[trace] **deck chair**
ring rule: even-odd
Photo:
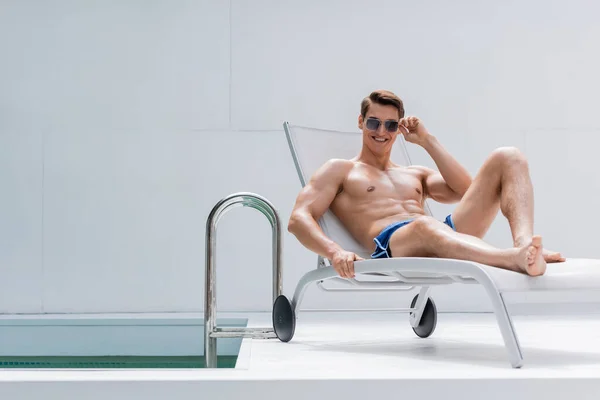
[[[431,287],[435,285],[466,284],[477,284],[482,285],[490,299],[512,368],[520,368],[523,364],[523,356],[516,332],[506,306],[505,299],[507,293],[539,291],[572,291],[600,289],[600,260],[590,259],[569,259],[563,263],[548,265],[545,275],[538,277],[529,277],[523,274],[473,262],[449,259],[408,257],[384,259],[370,259],[373,249],[367,249],[357,243],[331,211],[327,211],[318,222],[326,235],[345,249],[356,253],[366,260],[355,262],[355,275],[371,278],[366,280],[340,278],[331,266],[330,260],[324,260],[320,255],[317,259],[317,268],[306,273],[299,281],[291,300],[282,295],[276,299],[273,309],[273,321],[275,333],[280,340],[285,342],[292,339],[295,329],[295,319],[306,288],[313,283],[321,284],[326,281],[335,281],[347,284],[345,290],[420,288],[419,293],[414,297],[408,310],[410,325],[417,335],[424,338],[430,336],[436,326],[437,314],[435,304],[429,295]],[[296,126],[284,121],[283,127],[301,185],[306,185],[312,175],[323,163],[332,158],[353,158],[362,146],[362,135],[357,132],[344,132]],[[404,166],[411,164],[404,140],[400,135],[396,141],[392,156],[393,161]],[[426,210],[431,216],[431,210],[427,206]]]

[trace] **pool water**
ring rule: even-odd
[[[132,368],[136,369],[149,368],[205,368],[205,356],[25,356],[21,357],[17,356],[0,356],[0,369],[8,369],[12,368],[19,369],[27,368],[42,369],[115,369]],[[237,356],[217,356],[217,368],[235,368]]]
[[[0,370],[13,369],[205,369],[204,344],[204,320],[194,315],[161,314],[83,315],[68,314],[64,315],[30,315],[24,316],[0,315]],[[217,342],[217,368],[235,368],[243,339],[239,338],[220,338]],[[217,318],[217,325],[223,327],[247,327],[248,318]]]

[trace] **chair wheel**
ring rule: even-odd
[[[431,298],[428,298],[421,318],[418,326],[412,328],[417,335],[422,338],[426,338],[430,336],[434,331],[436,327],[437,323],[437,310],[435,304]],[[413,298],[411,304],[411,308],[414,308],[417,301],[418,295]]]
[[[294,311],[289,300],[284,295],[280,295],[276,299],[273,306],[272,318],[274,331],[278,339],[283,342],[289,342],[293,337],[295,330],[295,324],[296,320]]]

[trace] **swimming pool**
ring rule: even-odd
[[[99,356],[95,357],[83,356],[22,356],[0,357],[0,358],[0,369],[13,368],[23,369],[28,368],[45,368],[68,369],[78,368],[83,369],[107,369],[130,368],[138,369],[151,368],[167,368],[171,369],[186,368],[205,368],[205,356]],[[217,368],[235,368],[237,359],[237,356],[218,356],[217,363]]]
[[[38,315],[24,316],[20,315],[0,317],[0,369],[15,368],[121,369],[126,368],[204,368],[204,321],[200,316],[187,314],[158,315],[142,314],[117,315]],[[222,338],[217,341],[218,368],[235,368],[242,341],[242,338]],[[225,318],[217,320],[218,326],[239,327],[247,327],[247,318]]]

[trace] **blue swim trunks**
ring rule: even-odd
[[[389,241],[393,233],[400,228],[408,224],[414,220],[412,219],[403,221],[397,222],[389,225],[381,231],[381,232],[374,240],[376,247],[374,251],[371,256],[373,259],[382,258],[392,258],[391,251],[389,248]],[[456,230],[450,213],[445,219],[444,223],[454,230]]]

